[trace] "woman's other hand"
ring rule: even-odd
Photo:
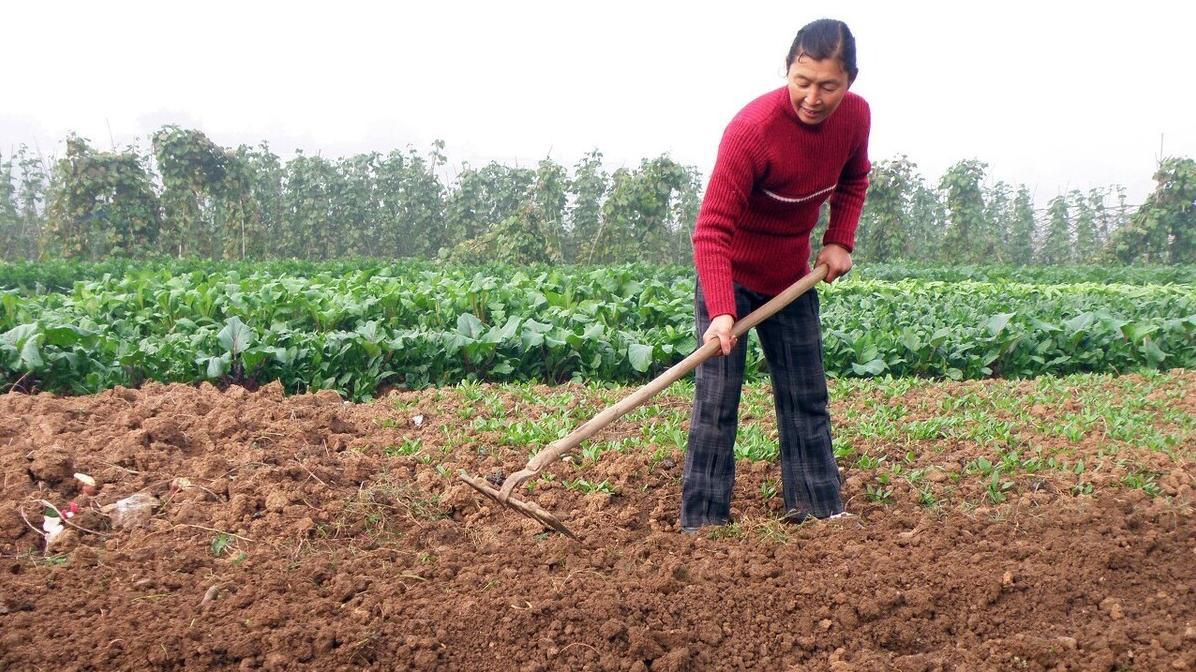
[[[729,314],[724,314],[716,317],[711,321],[710,325],[703,336],[703,344],[713,339],[719,339],[721,346],[721,353],[726,356],[735,346],[737,342],[737,338],[733,336],[731,332],[734,322],[734,318]]]
[[[834,244],[827,244],[819,253],[816,259],[815,265],[827,264],[828,270],[825,282],[830,283],[848,272],[852,267],[851,255],[844,247]]]

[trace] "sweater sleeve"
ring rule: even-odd
[[[869,184],[869,176],[871,165],[868,155],[868,143],[870,131],[870,109],[864,102],[861,114],[861,128],[859,137],[851,155],[842,170],[838,185],[830,200],[830,221],[823,237],[823,245],[836,244],[843,246],[850,252],[854,249],[856,232]]]
[[[749,196],[757,179],[762,174],[765,164],[758,135],[753,126],[735,120],[729,125],[723,134],[709,183],[700,208],[692,238],[695,266],[710,318],[728,313],[738,319],[732,282],[731,245],[739,219],[747,206]]]

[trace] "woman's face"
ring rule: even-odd
[[[841,102],[851,83],[838,58],[829,58],[822,60],[816,60],[803,54],[790,65],[788,73],[788,88],[792,104],[802,122],[811,125],[820,124],[832,114]]]

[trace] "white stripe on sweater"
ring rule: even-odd
[[[804,197],[796,198],[783,197],[766,189],[761,189],[764,193],[773,198],[780,201],[790,203],[798,203],[812,199],[835,189],[838,186],[837,183],[829,187]]]

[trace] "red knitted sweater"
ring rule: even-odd
[[[776,295],[809,271],[810,233],[816,224],[821,204],[830,198],[830,221],[822,244],[839,244],[851,252],[871,170],[867,149],[871,113],[865,99],[848,92],[835,112],[820,124],[811,126],[800,121],[793,107],[786,86],[751,101],[733,119],[724,132],[692,238],[696,268],[710,317],[729,314],[738,319],[731,281],[766,295]]]

